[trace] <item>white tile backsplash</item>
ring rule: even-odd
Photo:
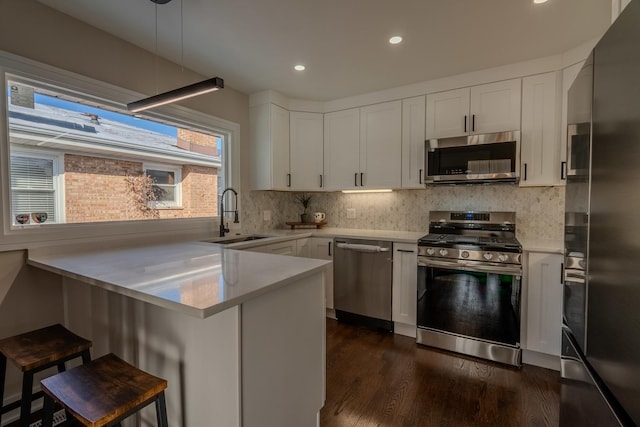
[[[434,210],[515,211],[517,215],[517,236],[523,239],[561,240],[563,235],[565,187],[535,187],[521,188],[515,185],[460,185],[456,186],[430,186],[423,190],[399,190],[387,193],[344,194],[340,192],[322,193],[312,193],[309,213],[320,211],[326,213],[328,226],[332,227],[347,228],[416,231],[428,231],[428,212]],[[241,220],[244,233],[252,233],[286,227],[285,221],[298,221],[302,209],[294,197],[300,193],[269,191],[249,191],[242,195],[242,213]],[[263,210],[271,210],[271,221],[263,221]],[[347,209],[356,209],[356,219],[347,218]]]

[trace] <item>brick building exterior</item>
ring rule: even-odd
[[[37,102],[32,105],[8,102],[11,150],[12,210],[15,223],[26,214],[28,219],[32,213],[47,213],[50,223],[79,223],[157,218],[188,218],[217,216],[218,194],[223,183],[222,167],[221,138],[215,135],[171,126],[167,129],[155,129],[147,123],[132,123],[110,116],[64,108],[56,103],[50,104]],[[24,141],[33,141],[33,133],[47,142],[43,148]]]
[[[64,154],[65,218],[67,223],[75,223],[105,221],[115,221],[144,218],[136,211],[133,202],[127,192],[126,177],[144,174],[143,162],[70,154]],[[182,202],[180,207],[157,208],[158,218],[187,218],[211,216],[217,215],[217,195],[218,177],[216,168],[192,165],[183,165],[181,186]],[[200,154],[218,153],[216,137],[179,128],[178,139],[185,150],[188,143],[189,151],[196,146],[209,152]]]

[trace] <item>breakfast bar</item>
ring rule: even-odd
[[[106,248],[41,249],[29,251],[28,264],[63,276],[65,326],[94,341],[93,354],[95,358],[112,351],[141,369],[168,380],[167,403],[169,425],[186,426],[220,425],[229,426],[315,426],[325,399],[325,325],[324,282],[328,261],[228,249],[221,245],[201,242],[173,243]],[[154,414],[143,412],[142,423],[154,419]]]

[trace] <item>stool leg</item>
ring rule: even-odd
[[[168,427],[165,396],[164,391],[158,395],[156,399],[156,403],[157,423],[158,427]]]
[[[60,362],[62,363],[58,363],[57,368],[58,368],[58,372],[62,372],[66,371],[66,366],[64,362]]]
[[[54,414],[55,406],[53,399],[46,394],[44,395],[43,414],[42,423],[42,427],[53,427],[53,418]]]
[[[86,364],[90,362],[91,360],[90,351],[88,350],[86,350],[81,353],[83,364]]]
[[[1,425],[2,413],[3,413],[1,409],[3,407],[4,397],[5,380],[6,364],[6,358],[4,354],[0,353],[0,423]]]
[[[30,421],[31,409],[31,405],[33,386],[33,372],[24,372],[23,376],[22,393],[21,399],[20,422],[20,427],[29,427]]]

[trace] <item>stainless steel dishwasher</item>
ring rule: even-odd
[[[392,242],[371,240],[334,238],[334,304],[337,320],[359,324],[374,328],[393,331],[392,312]]]

